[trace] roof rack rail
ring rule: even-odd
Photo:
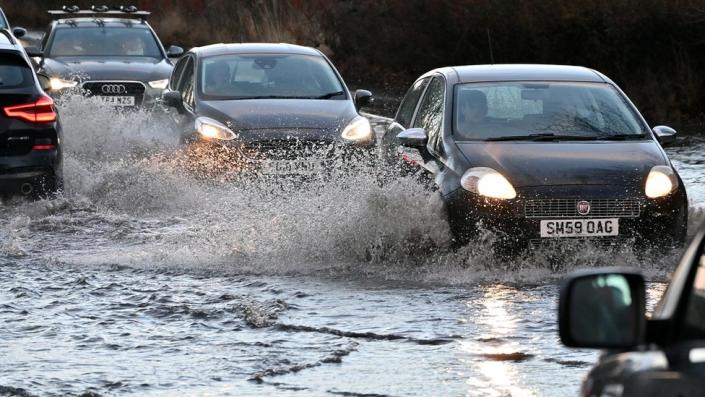
[[[75,5],[68,6],[64,5],[61,10],[48,10],[48,12],[51,16],[56,18],[77,17],[96,17],[100,16],[107,17],[133,16],[144,17],[151,15],[151,13],[147,11],[143,11],[132,5],[128,6],[115,6],[111,7],[106,5],[97,6],[93,5],[90,9],[81,9],[79,6]]]

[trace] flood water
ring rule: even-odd
[[[0,396],[90,395],[185,396],[272,395],[297,396],[563,396],[577,393],[581,379],[596,358],[596,352],[562,348],[556,333],[556,282],[567,272],[588,266],[638,265],[651,280],[650,302],[659,297],[680,253],[676,252],[643,263],[626,247],[616,253],[588,247],[572,247],[561,252],[537,252],[509,263],[495,258],[488,239],[481,239],[456,252],[449,248],[448,226],[440,217],[439,199],[403,177],[380,186],[372,171],[321,182],[312,181],[299,188],[261,183],[212,183],[185,172],[177,137],[147,113],[104,115],[107,110],[88,100],[77,100],[61,106],[65,135],[67,192],[63,197],[35,202],[14,199],[0,208]],[[701,216],[705,198],[705,141],[690,138],[686,144],[667,150],[689,189],[692,225]]]

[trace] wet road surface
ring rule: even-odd
[[[439,219],[440,204],[435,196],[419,189],[414,181],[402,179],[380,186],[371,174],[360,174],[277,193],[271,186],[206,183],[183,172],[176,137],[147,114],[115,114],[107,125],[88,115],[104,112],[95,102],[80,100],[61,108],[65,131],[67,194],[62,198],[32,202],[17,199],[0,206],[0,358],[0,395],[79,395],[90,392],[105,395],[166,396],[286,395],[399,396],[459,395],[474,396],[563,396],[577,393],[580,382],[597,353],[563,348],[558,341],[555,322],[556,282],[566,272],[587,266],[638,265],[651,280],[651,303],[660,295],[669,272],[676,266],[677,252],[644,264],[626,247],[615,254],[588,247],[575,247],[567,253],[539,252],[509,264],[495,259],[486,239],[455,252],[449,249],[448,225]],[[705,141],[693,139],[668,151],[689,189],[692,221],[703,216]]]

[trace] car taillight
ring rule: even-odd
[[[36,102],[18,105],[8,106],[3,109],[4,112],[7,117],[14,118],[33,123],[45,123],[54,122],[57,116],[55,110],[53,100],[47,96],[41,96]]]

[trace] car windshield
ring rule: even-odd
[[[32,69],[19,57],[9,56],[0,57],[0,90],[7,89],[23,88],[31,86],[34,82]]]
[[[633,108],[615,88],[604,83],[544,82],[494,82],[465,84],[458,85],[455,89],[453,127],[454,135],[457,140],[493,140],[528,139],[534,137],[571,137],[576,139],[611,138],[619,137],[623,139],[644,137],[645,127],[638,117]]]
[[[333,99],[345,99],[346,95],[342,85],[335,72],[324,58],[316,56],[285,54],[268,54],[242,55],[219,56],[203,59],[200,65],[199,91],[205,100],[280,98]]]
[[[67,27],[57,29],[48,52],[51,57],[89,56],[132,57],[141,57],[162,58],[162,54],[154,36],[149,29],[141,27]]]

